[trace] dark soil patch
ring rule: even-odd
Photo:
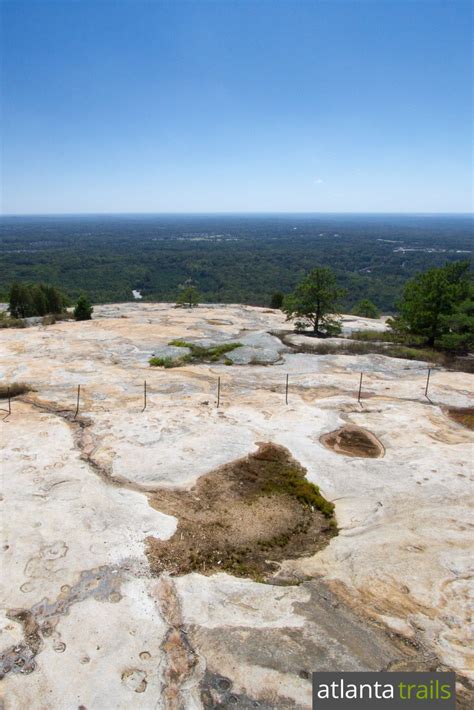
[[[151,504],[160,511],[176,516],[179,520],[177,531],[170,540],[161,541],[151,537],[147,538],[147,553],[152,570],[156,575],[166,571],[173,575],[180,575],[195,571],[208,574],[220,571],[261,581],[270,581],[280,561],[312,555],[324,547],[337,532],[333,504],[324,499],[318,488],[305,479],[306,470],[282,447],[267,443],[260,445],[256,453],[226,465],[200,478],[190,491],[163,490],[150,497]]]
[[[320,437],[320,441],[328,448],[332,449],[337,453],[344,455],[355,457],[377,458],[383,456],[385,452],[384,447],[374,434],[362,428],[352,425],[347,425],[337,430]]]
[[[376,393],[363,391],[359,394],[358,389],[357,391],[353,391],[349,393],[354,397],[354,398],[362,400],[369,399],[374,397],[377,395],[375,394]]]
[[[451,408],[447,409],[448,416],[458,423],[462,425],[471,430],[474,430],[474,407],[468,407],[466,408]]]
[[[13,398],[14,397],[25,394],[31,391],[34,391],[32,386],[25,383],[20,383],[14,382],[9,384],[5,383],[0,384],[0,399],[5,399],[9,396]]]

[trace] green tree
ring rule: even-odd
[[[49,312],[48,307],[48,300],[44,288],[42,284],[36,284],[31,287],[31,294],[35,316],[44,316]]]
[[[354,307],[352,311],[353,314],[362,317],[371,318],[375,318],[375,319],[380,317],[380,313],[376,305],[369,299],[365,298],[360,300]]]
[[[10,313],[13,318],[26,318],[35,315],[34,305],[30,288],[24,284],[15,282],[11,285],[9,296],[9,309]]]
[[[474,351],[474,286],[470,284],[468,297],[460,303],[450,315],[441,317],[441,325],[444,332],[440,338],[440,346],[448,350],[460,353],[466,353]]]
[[[78,300],[76,305],[74,309],[74,317],[76,321],[90,320],[92,316],[93,308],[89,300],[85,295],[81,295]]]
[[[48,304],[48,313],[54,314],[58,314],[62,313],[65,307],[66,303],[66,299],[63,293],[56,288],[49,285],[43,287]]]
[[[470,261],[464,261],[446,263],[443,267],[430,269],[416,276],[406,284],[401,301],[398,305],[400,314],[389,322],[390,327],[398,334],[404,336],[420,336],[427,345],[432,346],[436,344],[441,345],[444,337],[446,343],[451,329],[451,321],[463,303],[469,296],[470,284],[469,277]]]
[[[13,318],[23,318],[33,316],[43,316],[50,313],[61,313],[64,308],[65,298],[63,294],[57,289],[51,286],[43,284],[24,284],[15,282],[11,285],[9,296],[9,309]]]
[[[295,320],[296,328],[305,328],[311,325],[314,333],[318,335],[333,335],[340,332],[339,301],[344,295],[344,290],[338,287],[335,275],[329,267],[316,267],[299,283],[294,292],[285,298],[282,310],[287,314],[287,320]]]
[[[281,309],[282,305],[283,305],[284,297],[283,293],[279,291],[277,291],[272,294],[270,302],[270,308],[275,309]]]
[[[196,287],[192,285],[185,285],[177,300],[178,305],[186,306],[190,307],[197,306],[199,302],[199,293]]]

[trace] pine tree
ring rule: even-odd
[[[340,332],[340,320],[338,316],[339,300],[345,293],[343,289],[338,288],[336,278],[332,270],[327,267],[319,267],[314,269],[302,280],[293,293],[285,298],[282,310],[287,314],[287,320],[295,320],[297,328],[304,328],[309,325],[313,327],[313,332],[318,335],[333,335]]]
[[[433,346],[440,343],[450,333],[450,322],[459,307],[469,296],[470,283],[469,278],[470,261],[449,262],[443,267],[430,269],[418,275],[407,283],[404,290],[403,297],[399,305],[399,315],[389,322],[390,327],[400,334],[420,336],[428,346]]]
[[[189,307],[197,306],[199,302],[199,293],[196,287],[192,285],[189,285],[184,288],[182,292],[179,296],[177,300],[177,305],[185,305]]]
[[[74,317],[76,321],[90,320],[92,317],[93,308],[89,300],[85,295],[81,295],[78,300],[74,310]]]
[[[354,307],[352,311],[353,314],[361,317],[372,318],[376,319],[380,317],[380,313],[377,307],[371,300],[366,298],[359,301]]]

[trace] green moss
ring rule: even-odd
[[[179,359],[183,362],[218,362],[222,356],[243,345],[240,343],[224,343],[207,347],[202,346],[182,340],[178,339],[170,341],[169,346],[181,347],[189,349],[191,352]],[[229,364],[228,358],[226,358],[225,364]]]
[[[174,359],[168,356],[166,357],[153,357],[149,359],[150,366],[157,367],[163,367],[167,369],[171,368],[178,367],[182,364],[182,359]]]
[[[186,341],[178,339],[176,339],[169,342],[169,346],[182,347],[188,348],[186,347],[192,347]]]
[[[218,345],[206,347],[197,345],[180,339],[174,339],[169,344],[170,346],[186,348],[190,350],[190,352],[175,358],[169,356],[161,357],[154,357],[150,358],[149,363],[151,366],[155,366],[167,368],[173,368],[188,364],[204,362],[218,362],[225,354],[234,350],[242,345],[241,343],[225,343]],[[232,361],[227,356],[223,362],[227,365],[233,365]]]
[[[307,480],[297,468],[277,462],[273,462],[268,464],[271,468],[271,474],[269,479],[262,482],[261,495],[281,494],[285,494],[293,497],[302,503],[320,511],[328,518],[332,518],[334,511],[334,504],[326,500],[322,495],[318,487]]]

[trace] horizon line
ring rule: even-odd
[[[191,211],[187,212],[163,211],[143,211],[137,212],[129,211],[79,212],[34,212],[0,213],[0,218],[17,217],[54,217],[109,216],[210,216],[218,215],[239,216],[265,216],[269,215],[302,216],[335,215],[339,216],[368,215],[411,216],[459,216],[474,217],[474,211],[438,211],[434,212],[426,211],[314,211],[269,211],[265,210],[246,211]]]

